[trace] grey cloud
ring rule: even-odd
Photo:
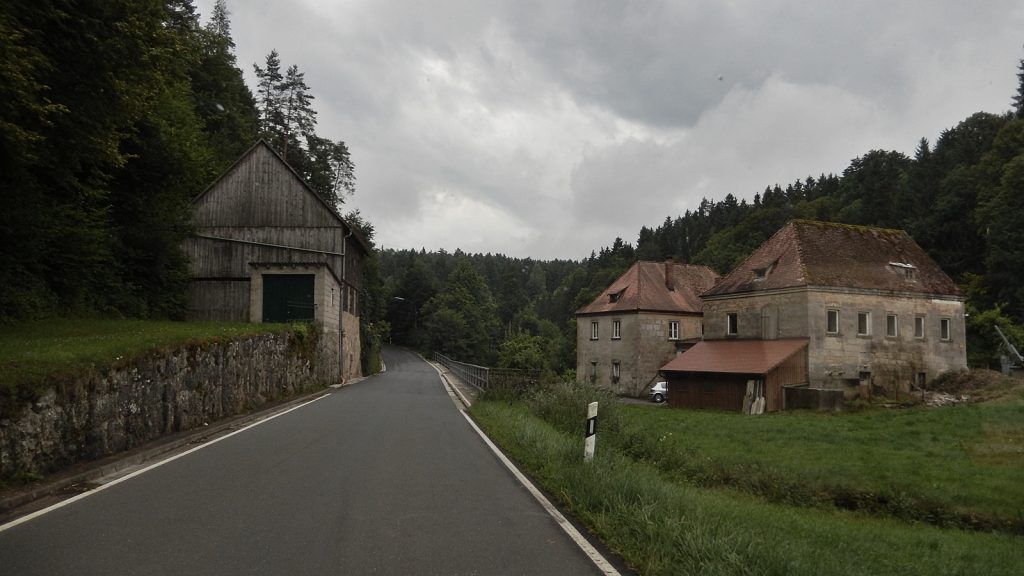
[[[716,200],[729,193],[748,198],[768,185],[842,168],[853,157],[875,147],[911,151],[921,136],[933,136],[977,110],[1000,112],[1008,108],[1024,25],[1024,5],[1010,0],[970,3],[955,0],[892,2],[721,1],[489,0],[370,2],[229,0],[239,65],[252,78],[251,66],[277,47],[285,64],[298,63],[316,96],[321,135],[347,141],[357,166],[358,190],[351,203],[374,222],[380,242],[391,247],[461,248],[540,258],[585,256],[618,236],[633,241],[640,225],[653,225],[696,205],[702,195]],[[435,211],[454,206],[465,219],[479,218],[490,230],[474,228],[471,239]],[[207,16],[214,0],[196,0],[201,13]]]

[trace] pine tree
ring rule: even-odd
[[[1018,73],[1017,71],[1018,84],[1017,93],[1013,96],[1014,111],[1017,118],[1024,118],[1024,58],[1018,64]]]
[[[227,41],[228,49],[233,50],[235,46],[231,38],[230,25],[230,13],[227,7],[226,0],[216,0],[214,6],[210,19],[205,29],[213,36]]]
[[[211,18],[200,32],[201,50],[200,60],[191,73],[191,79],[196,111],[203,123],[210,149],[214,152],[218,171],[222,170],[241,155],[253,142],[257,135],[258,114],[252,93],[246,84],[234,53],[234,42],[230,34],[230,24],[228,8],[224,0],[217,0]]]
[[[254,63],[254,68],[257,78],[257,89],[256,100],[258,112],[258,121],[259,135],[273,144],[278,143],[285,133],[284,126],[284,121],[282,85],[283,77],[280,70],[280,59],[277,50],[271,50],[266,59],[264,69]]]
[[[296,167],[307,183],[326,201],[338,210],[343,205],[346,197],[355,194],[355,181],[354,166],[346,144],[342,141],[333,142],[328,139],[313,135],[306,136],[307,153],[303,163]]]
[[[281,99],[282,127],[283,132],[281,146],[282,155],[287,161],[290,146],[298,149],[301,139],[305,139],[314,134],[316,123],[316,111],[311,107],[314,96],[309,93],[309,88],[304,79],[304,73],[300,72],[296,65],[291,65],[287,69],[279,88]]]

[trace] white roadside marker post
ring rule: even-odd
[[[589,462],[593,459],[595,450],[596,436],[596,426],[598,407],[598,402],[592,402],[588,404],[587,412],[586,429],[585,434],[584,461]]]

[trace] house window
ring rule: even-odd
[[[679,340],[679,321],[669,321],[668,326],[668,340]]]
[[[591,335],[590,340],[598,340],[599,336],[599,324],[596,320],[591,323]]]
[[[867,336],[871,334],[871,317],[870,312],[858,312],[858,336]]]
[[[621,339],[621,320],[613,320],[612,329],[612,339]]]
[[[592,360],[591,365],[590,374],[590,378],[591,382],[592,382],[596,381],[597,377],[597,362]]]
[[[738,317],[737,313],[727,313],[727,329],[726,334],[732,336],[738,335]]]
[[[925,316],[915,316],[914,331],[914,337],[922,340],[925,336]]]
[[[941,340],[946,341],[951,340],[951,318],[942,318],[940,321],[940,336]]]
[[[617,361],[612,361],[612,382],[619,382],[621,373],[620,368],[620,363]]]
[[[886,317],[886,336],[894,338],[898,336],[898,316],[894,314],[888,314]]]
[[[829,334],[839,334],[839,309],[827,309],[827,325],[826,332]]]

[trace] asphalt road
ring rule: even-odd
[[[494,456],[461,415],[432,367],[410,353],[390,348],[385,353],[387,372],[349,387],[37,517],[0,531],[0,575],[176,575],[468,574],[597,574],[596,567]]]

